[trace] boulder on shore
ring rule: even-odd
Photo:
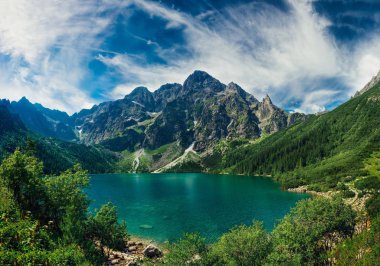
[[[129,252],[136,252],[137,250],[137,246],[129,246],[128,249]]]
[[[128,241],[127,244],[129,246],[135,246],[135,241]]]
[[[119,259],[113,259],[111,262],[112,265],[118,264],[119,263]]]
[[[151,244],[149,245],[144,249],[143,254],[147,257],[149,258],[162,257],[162,251],[157,247]]]

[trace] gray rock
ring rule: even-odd
[[[129,246],[135,246],[136,245],[135,241],[128,241],[127,244]]]
[[[162,252],[159,248],[152,244],[149,245],[144,249],[143,254],[147,257],[149,258],[162,257]]]
[[[154,227],[152,225],[144,224],[143,224],[139,226],[141,229],[151,229]]]
[[[137,251],[137,246],[131,246],[128,248],[129,252],[133,252]]]

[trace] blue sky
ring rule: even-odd
[[[63,110],[72,113],[106,100],[121,98],[135,87],[142,85],[153,91],[163,84],[171,82],[181,83],[196,69],[206,71],[224,83],[236,82],[259,99],[268,93],[276,104],[290,111],[300,111],[311,113],[333,108],[348,99],[380,70],[380,1],[278,0],[128,0],[5,0],[0,2],[0,97],[15,100],[25,96],[33,102],[39,102],[48,107]]]

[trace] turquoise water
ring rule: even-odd
[[[236,224],[250,224],[254,218],[263,221],[266,229],[271,230],[274,226],[277,220],[282,218],[297,201],[309,197],[306,195],[281,191],[280,185],[267,178],[223,175],[212,175],[195,173],[185,174],[118,174],[92,175],[90,187],[86,190],[92,201],[91,209],[98,208],[101,204],[111,201],[117,206],[120,218],[126,220],[129,233],[133,235],[156,240],[160,242],[177,239],[185,232],[199,232],[209,241],[213,241]]]

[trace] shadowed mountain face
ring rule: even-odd
[[[18,148],[24,151],[32,151],[40,160],[44,162],[44,169],[45,173],[59,173],[79,163],[86,169],[93,173],[106,172],[111,171],[114,162],[118,159],[116,155],[98,147],[91,146],[58,140],[54,138],[42,137],[28,130],[18,114],[12,113],[9,109],[10,104],[9,101],[0,101],[0,161]],[[56,113],[56,115],[61,115],[61,113]]]
[[[32,131],[37,133],[43,136],[54,137],[63,140],[68,141],[72,141],[76,139],[76,136],[73,129],[73,126],[70,122],[70,118],[68,114],[57,110],[53,110],[46,108],[39,104],[33,104],[28,101],[24,96],[22,99],[17,102],[10,102],[6,100],[1,100],[0,104],[6,107],[12,114],[17,114],[25,126]]]
[[[194,151],[204,151],[222,139],[248,138],[253,139],[259,138],[263,133],[271,133],[276,132],[298,121],[305,120],[307,116],[298,113],[292,114],[287,113],[273,104],[268,95],[261,103],[253,96],[234,83],[225,85],[205,72],[201,71],[196,71],[185,80],[184,85],[176,84],[167,84],[162,86],[157,90],[151,93],[146,87],[138,87],[123,99],[102,103],[87,110],[83,110],[70,117],[66,113],[46,108],[39,104],[32,104],[25,97],[18,102],[1,101],[13,113],[18,114],[27,128],[44,136],[54,137],[68,141],[77,141],[87,144],[103,144],[110,149],[119,151],[127,149],[131,151],[144,147],[151,149],[155,149],[161,146],[175,141],[185,148],[194,142]]]
[[[213,166],[213,168],[226,169],[235,173],[251,175],[256,174],[268,174],[280,179],[285,186],[292,187],[308,184],[321,189],[330,190],[335,187],[347,177],[356,178],[361,176],[368,175],[366,167],[367,161],[379,152],[380,142],[380,79],[378,75],[353,98],[330,112],[314,116],[304,122],[267,137],[260,142],[233,148],[224,153],[224,157],[217,160],[218,163],[223,162],[221,166]],[[272,129],[277,124],[270,124]]]
[[[264,133],[273,133],[307,117],[302,114],[289,114],[274,105],[268,96],[261,102],[234,83],[227,85],[223,84],[205,72],[196,71],[186,79],[183,85],[177,84],[165,84],[153,93],[143,87],[139,87],[123,99],[94,106],[91,110],[84,110],[76,114],[72,118],[79,133],[80,140],[86,143],[101,143],[110,139],[123,139],[129,143],[125,147],[131,150],[142,147],[154,149],[177,140],[185,148],[195,141],[194,150],[203,151],[221,139],[248,138],[259,138]]]

